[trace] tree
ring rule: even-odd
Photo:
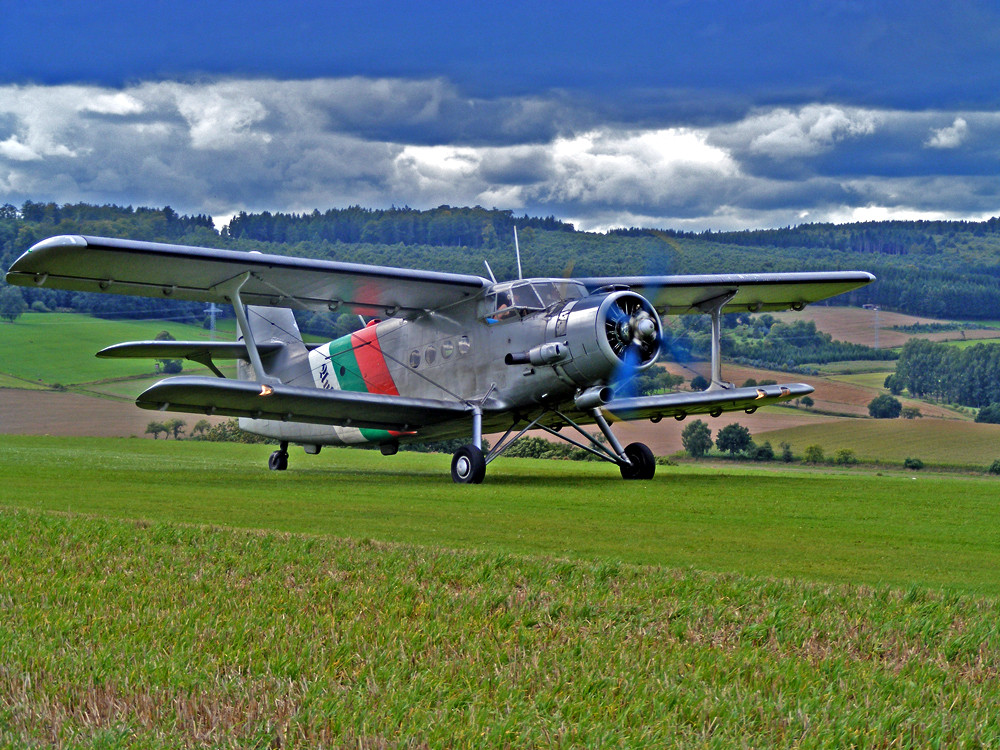
[[[699,374],[694,377],[690,382],[692,390],[699,391],[706,390],[709,386],[708,380],[703,376]]]
[[[206,419],[200,419],[193,427],[191,433],[192,436],[196,434],[204,435],[211,427],[211,423]]]
[[[815,401],[808,395],[801,398],[801,405],[807,408],[813,408]]]
[[[789,443],[787,442],[783,442],[778,445],[782,450],[782,461],[786,463],[790,463],[794,460],[794,456]]]
[[[853,450],[846,448],[842,448],[837,451],[834,459],[836,464],[841,465],[852,465],[858,463],[858,460]]]
[[[752,441],[750,431],[737,423],[734,423],[721,428],[718,432],[715,444],[720,451],[727,452],[734,456],[737,454],[747,450],[751,445]]]
[[[910,419],[921,418],[922,415],[918,407],[912,406],[906,406],[902,408],[901,416],[905,419]]]
[[[171,374],[176,374],[182,372],[182,361],[178,359],[164,359],[158,360],[161,364],[164,373]],[[175,337],[167,331],[163,329],[154,339],[158,341],[176,341]]]
[[[3,286],[0,290],[0,318],[12,323],[22,314],[27,311],[28,307],[19,288],[10,286]]]
[[[774,460],[775,454],[772,446],[769,441],[765,441],[762,445],[758,446],[752,443],[748,453],[753,460],[758,461],[770,461]]]
[[[905,386],[905,383],[901,377],[894,373],[886,376],[884,382],[884,386],[893,396],[897,396],[901,394]]]
[[[822,447],[818,445],[810,445],[805,449],[804,460],[805,463],[814,463],[812,464],[823,463],[825,460],[824,451]]]
[[[160,422],[155,421],[148,423],[145,432],[147,434],[153,434],[154,439],[158,439],[158,435],[162,432],[168,432],[168,431],[164,424]]]
[[[975,421],[981,423],[985,423],[1000,424],[1000,403],[995,402],[981,408],[977,414]]]
[[[186,425],[186,421],[176,418],[175,418],[163,423],[166,430],[172,433],[175,439],[179,439],[180,435],[183,431]]]
[[[871,417],[878,419],[892,419],[897,418],[901,415],[902,407],[901,402],[894,397],[886,394],[882,394],[873,399],[868,405],[868,410]]]
[[[682,432],[681,438],[684,449],[694,458],[699,458],[708,453],[712,446],[711,432],[707,424],[701,420],[696,420],[688,425]]]

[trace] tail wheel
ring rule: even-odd
[[[288,452],[279,450],[270,454],[268,461],[268,468],[273,471],[282,471],[287,470],[288,464]]]
[[[656,465],[652,452],[645,444],[636,442],[630,444],[624,448],[625,455],[632,465],[620,464],[620,470],[623,478],[629,480],[633,479],[648,480],[654,477]]]
[[[481,484],[485,478],[486,462],[482,450],[473,444],[462,446],[453,456],[451,470],[452,478],[455,483],[468,484]]]

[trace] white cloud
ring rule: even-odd
[[[110,94],[100,94],[80,104],[80,111],[100,114],[121,116],[141,114],[145,109],[143,103],[134,97],[122,92]]]
[[[951,126],[932,130],[932,134],[924,144],[927,148],[946,149],[953,149],[959,147],[965,140],[968,135],[969,130],[967,122],[963,117],[957,117]]]
[[[874,134],[879,124],[879,115],[876,111],[825,105],[809,105],[796,110],[781,108],[755,112],[740,122],[719,128],[712,140],[750,153],[775,159],[790,159],[813,156],[829,151],[842,141]]]
[[[1000,189],[995,183],[997,154],[989,150],[1000,135],[1000,114],[992,112],[911,112],[863,109],[825,104],[754,110],[743,117],[712,124],[612,121],[560,94],[486,100],[467,98],[446,81],[347,78],[300,81],[216,80],[199,83],[149,82],[118,90],[89,86],[0,86],[0,203],[39,200],[173,206],[177,211],[224,216],[243,210],[300,211],[354,204],[374,206],[482,205],[559,216],[586,228],[644,225],[695,229],[731,229],[872,216],[979,216],[998,209]],[[959,146],[954,156],[966,159],[953,174],[936,174],[941,162],[923,149]]]
[[[0,144],[0,156],[15,161],[33,161],[43,158],[30,147],[18,141],[17,136],[12,136]]]

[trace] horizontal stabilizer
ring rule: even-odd
[[[612,400],[602,409],[617,420],[659,419],[665,417],[682,418],[689,415],[706,414],[717,414],[722,412],[755,410],[759,407],[803,397],[813,392],[815,388],[803,383],[769,385],[728,389],[717,389],[688,393],[674,393]]]
[[[145,409],[240,417],[409,432],[471,414],[472,408],[463,403],[358,392],[255,383],[247,381],[217,379],[208,377],[179,376],[163,380],[152,386],[138,397],[136,404]]]
[[[240,359],[249,360],[246,344],[239,342],[169,341],[152,340],[120,343],[106,348],[98,352],[95,356],[104,358],[187,359],[200,362],[206,358],[213,359]],[[284,345],[280,343],[262,343],[257,347],[263,357],[275,353]]]

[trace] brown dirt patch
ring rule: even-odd
[[[139,408],[131,401],[96,398],[68,392],[10,389],[0,389],[0,434],[29,434],[63,436],[131,437],[151,437],[144,434],[148,423],[174,417],[186,419],[189,427],[203,417],[196,416],[193,420],[179,414],[164,415]],[[224,420],[220,418],[207,418],[214,424]]]

